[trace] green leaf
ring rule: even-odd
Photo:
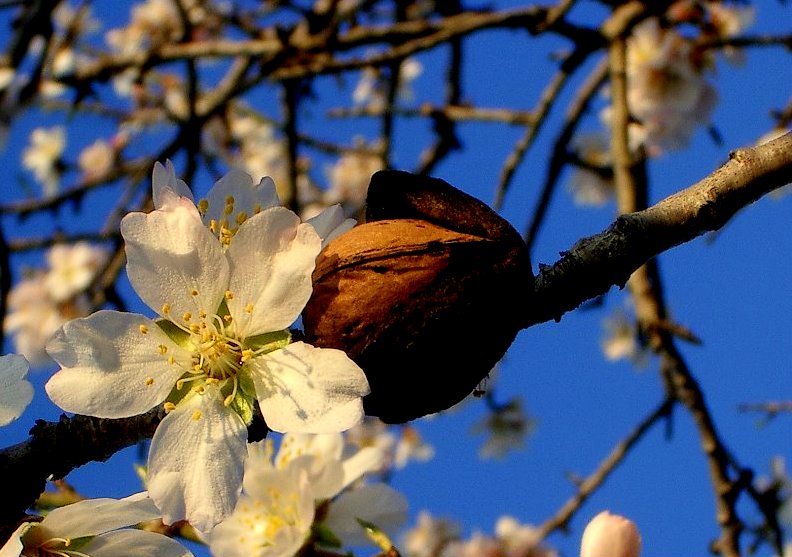
[[[282,330],[249,337],[244,341],[245,347],[264,354],[286,347],[291,341],[291,333],[287,330]]]

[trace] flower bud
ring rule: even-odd
[[[332,240],[319,256],[313,276],[314,290],[302,316],[307,342],[317,346],[342,349],[365,371],[372,391],[364,400],[365,411],[390,423],[400,423],[450,407],[468,395],[502,357],[519,330],[533,291],[533,277],[526,247],[512,227],[487,206],[442,181],[401,172],[385,171],[374,175],[368,191],[367,222]]]
[[[581,544],[581,557],[639,557],[641,549],[641,539],[636,525],[630,520],[621,516],[611,514],[607,511],[603,511],[593,518],[586,527],[583,533]]]

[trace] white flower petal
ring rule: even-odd
[[[189,367],[190,355],[177,345],[152,321],[142,315],[103,310],[86,318],[71,320],[55,333],[47,346],[49,355],[60,364],[62,369],[51,378],[45,387],[52,401],[66,411],[104,418],[122,418],[144,413],[165,399],[183,372],[179,365],[169,365],[165,355],[160,353],[160,345],[167,348],[166,355],[173,355],[177,362]]]
[[[295,321],[309,299],[312,289],[311,275],[315,266],[315,259],[321,249],[321,241],[312,226],[300,222],[300,218],[286,208],[272,207],[247,220],[233,239],[226,253],[231,266],[230,290],[235,295],[227,304],[241,336],[248,336],[285,329]]]
[[[212,554],[216,557],[293,557],[303,545],[309,533],[314,517],[314,499],[310,484],[305,474],[291,468],[284,470],[271,470],[268,474],[260,476],[255,491],[242,496],[232,516],[220,524],[207,536]]]
[[[16,529],[5,544],[0,549],[0,557],[19,557],[21,554],[24,547],[21,539],[26,532],[37,525],[37,523],[25,522]]]
[[[349,218],[345,218],[342,206],[339,203],[326,208],[319,214],[307,220],[306,223],[311,224],[322,239],[322,245],[323,247],[333,239],[354,227],[358,223],[353,219]]]
[[[155,311],[166,317],[163,306],[169,303],[174,319],[180,319],[188,311],[196,318],[201,310],[211,315],[217,311],[228,283],[228,265],[219,242],[203,224],[184,207],[176,207],[171,210],[156,210],[149,214],[130,213],[121,221],[121,231],[126,244],[127,273],[134,289],[145,303]]]
[[[45,535],[51,537],[74,538],[93,536],[157,518],[161,515],[153,502],[144,491],[121,500],[108,498],[92,499],[85,500],[55,509],[49,513],[39,525]]]
[[[384,450],[378,447],[364,447],[342,462],[344,475],[342,489],[348,486],[360,478],[367,473],[384,469],[386,454]]]
[[[22,356],[14,354],[0,356],[0,426],[5,425],[17,419],[31,402],[33,395],[33,386],[26,378],[29,367],[27,360]]]
[[[204,223],[208,225],[211,220],[219,221],[224,218],[229,219],[231,225],[236,225],[235,216],[243,211],[248,218],[256,213],[271,207],[279,206],[280,203],[273,180],[268,177],[263,177],[257,185],[248,174],[239,170],[232,170],[217,181],[207,195],[208,208],[204,218]],[[234,199],[233,212],[229,215],[224,214],[226,200],[230,197]]]
[[[276,466],[281,469],[288,467],[305,470],[316,500],[322,500],[332,498],[340,492],[343,486],[344,472],[342,461],[342,456],[344,444],[343,436],[339,433],[319,434],[303,434],[289,433],[283,436],[279,450],[275,460]]]
[[[223,404],[223,397],[217,386],[206,385],[204,394],[195,394],[183,401],[160,423],[153,438],[148,459],[148,481],[149,493],[163,513],[163,520],[167,525],[186,518],[198,531],[207,532],[232,512],[239,496],[247,450],[246,446],[247,430],[239,416]]]
[[[403,496],[392,488],[384,484],[379,483],[363,486],[343,494],[336,500],[331,503],[328,514],[324,523],[343,543],[344,547],[367,545],[372,545],[371,540],[366,536],[364,530],[356,519],[361,519],[374,524],[391,537],[407,518],[407,501]]]
[[[129,529],[109,533],[96,537],[83,547],[80,551],[92,557],[192,557],[192,553],[179,543],[164,535],[146,531]]]
[[[312,433],[328,433],[346,430],[360,421],[363,415],[361,397],[369,393],[369,386],[363,371],[340,350],[316,348],[302,342],[296,342],[284,348],[253,359],[249,364],[261,410],[270,429],[281,432]]]
[[[193,196],[191,191],[184,181],[177,179],[172,161],[166,161],[167,168],[157,161],[154,165],[152,183],[153,200],[155,208],[158,209],[175,206],[183,203],[180,199],[186,199],[191,205],[193,200]]]

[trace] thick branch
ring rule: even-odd
[[[696,184],[667,198],[646,210],[622,215],[606,230],[594,236],[580,240],[552,266],[540,266],[536,282],[536,305],[527,317],[525,327],[558,318],[587,300],[606,293],[613,285],[623,287],[632,273],[649,259],[673,247],[691,240],[706,232],[719,229],[738,211],[767,193],[792,181],[792,132],[759,147],[740,149],[732,153],[728,162]]]

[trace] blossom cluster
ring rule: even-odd
[[[8,313],[3,324],[5,331],[13,335],[15,351],[25,356],[32,366],[42,366],[52,362],[45,350],[46,342],[61,326],[71,319],[87,315],[91,305],[85,291],[106,261],[107,254],[104,249],[83,241],[72,244],[57,244],[48,250],[45,257],[47,265],[45,269],[30,270],[11,290],[8,296]]]

